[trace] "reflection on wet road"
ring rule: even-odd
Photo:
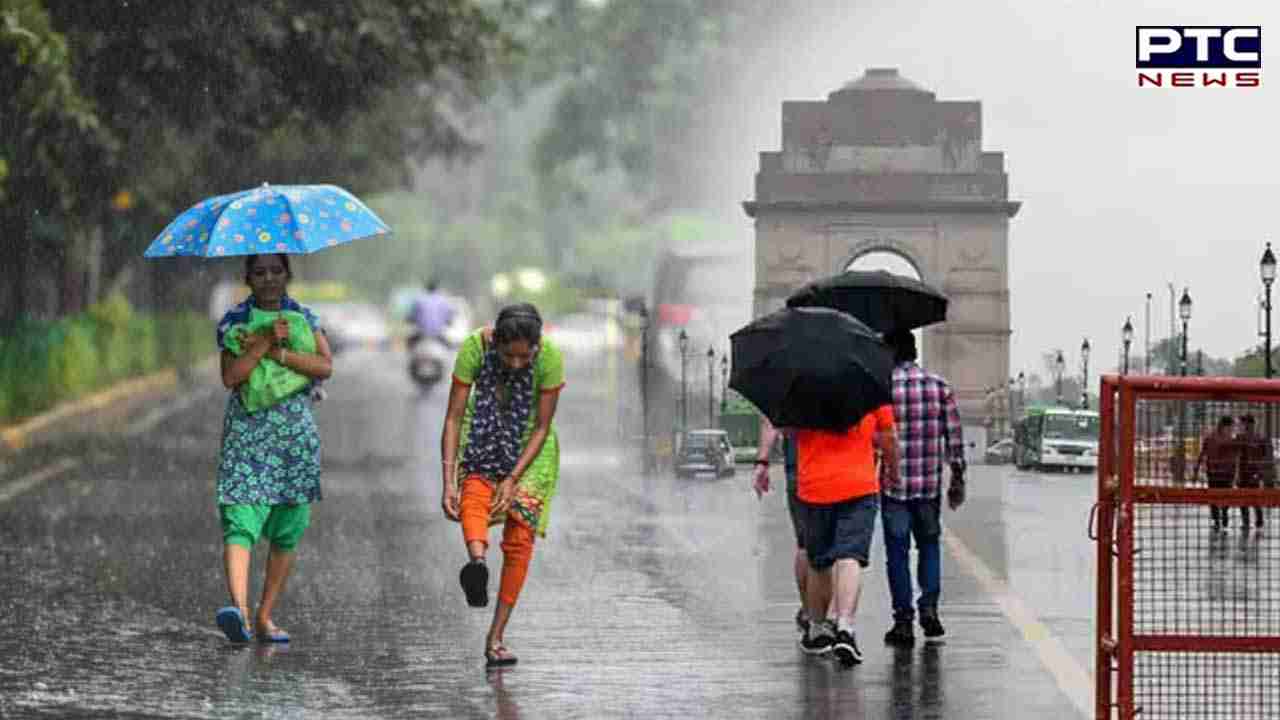
[[[641,476],[618,441],[610,409],[602,419],[597,387],[569,385],[558,415],[564,451],[562,486],[548,537],[537,546],[530,577],[506,638],[521,664],[502,673],[484,673],[481,650],[489,613],[466,608],[456,581],[464,557],[459,529],[439,513],[438,443],[443,398],[416,394],[395,355],[344,355],[318,414],[324,435],[325,497],[299,550],[297,569],[276,620],[294,635],[291,647],[229,647],[211,621],[224,599],[212,474],[222,403],[219,396],[181,411],[136,437],[71,437],[12,461],[0,481],[5,484],[63,456],[81,465],[0,503],[0,608],[8,631],[0,635],[0,716],[7,717],[414,717],[768,717],[976,718],[1071,717],[1077,712],[1026,636],[984,584],[949,552],[944,561],[945,642],[896,652],[880,642],[890,618],[879,537],[859,612],[858,639],[867,661],[851,672],[799,654],[792,617],[797,603],[791,579],[792,539],[782,498],[754,499],[745,468],[732,478],[678,481],[666,475]],[[1093,478],[1020,474],[1000,468],[974,468],[968,505],[945,518],[962,546],[1029,609],[1083,669],[1091,666],[1093,547],[1084,536]]]

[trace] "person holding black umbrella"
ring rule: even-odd
[[[950,464],[951,480],[946,500],[953,511],[964,502],[965,478],[964,446],[958,409],[951,387],[943,377],[926,371],[917,364],[918,353],[914,336],[908,329],[888,333],[885,341],[894,348],[893,395],[895,420],[901,447],[899,471],[895,479],[886,474],[882,481],[881,512],[886,554],[887,576],[892,600],[894,624],[884,637],[887,644],[903,647],[914,646],[912,580],[909,561],[911,541],[914,536],[918,554],[919,622],[927,639],[946,634],[937,613],[941,587],[941,489],[944,461]]]
[[[891,395],[892,352],[877,333],[858,319],[830,308],[786,308],[752,322],[731,335],[732,371],[730,385],[754,404],[777,427],[789,429],[796,451],[796,493],[801,505],[797,524],[803,527],[803,543],[808,561],[804,590],[810,625],[799,645],[807,654],[832,654],[846,667],[862,660],[855,638],[854,619],[860,594],[862,569],[867,566],[879,502],[878,449],[888,477],[895,479],[898,467]]]

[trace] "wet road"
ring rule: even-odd
[[[576,382],[565,393],[558,418],[564,451],[562,481],[548,537],[537,546],[528,584],[506,635],[521,664],[502,673],[485,673],[480,652],[490,613],[466,607],[456,581],[464,556],[459,528],[439,513],[438,443],[443,397],[415,395],[394,353],[344,355],[318,415],[324,437],[325,501],[317,506],[277,622],[293,634],[287,647],[230,647],[212,623],[213,612],[225,602],[218,521],[212,502],[214,457],[224,401],[211,376],[197,378],[177,412],[160,403],[106,423],[114,432],[69,436],[6,460],[0,474],[0,603],[0,717],[563,717],[974,718],[1079,717],[1091,665],[1093,549],[1083,533],[1094,490],[1091,476],[1024,474],[1001,468],[974,468],[968,504],[945,517],[950,530],[944,569],[945,643],[896,652],[881,644],[889,615],[879,536],[857,620],[865,664],[849,672],[799,654],[792,618],[797,605],[790,575],[792,542],[782,497],[754,498],[745,467],[733,479],[684,481],[639,475],[619,442],[612,401],[601,383]]]

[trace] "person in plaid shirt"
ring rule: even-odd
[[[895,482],[882,469],[881,510],[886,552],[888,580],[895,622],[884,638],[887,644],[908,647],[914,645],[913,621],[916,613],[912,603],[912,577],[909,563],[911,540],[914,535],[918,553],[919,621],[926,638],[937,638],[945,633],[938,614],[941,579],[940,520],[943,465],[950,464],[951,482],[947,492],[948,504],[954,511],[965,501],[963,438],[958,409],[949,383],[941,376],[925,371],[916,362],[918,355],[914,335],[907,330],[889,333],[884,340],[894,349],[893,404],[898,436],[899,473]]]

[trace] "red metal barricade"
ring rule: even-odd
[[[1227,378],[1178,378],[1147,376],[1107,376],[1102,379],[1098,501],[1089,525],[1097,546],[1097,616],[1095,716],[1097,720],[1230,718],[1242,720],[1280,717],[1280,511],[1280,489],[1275,482],[1280,430],[1280,381]],[[1219,439],[1205,442],[1216,431]]]

